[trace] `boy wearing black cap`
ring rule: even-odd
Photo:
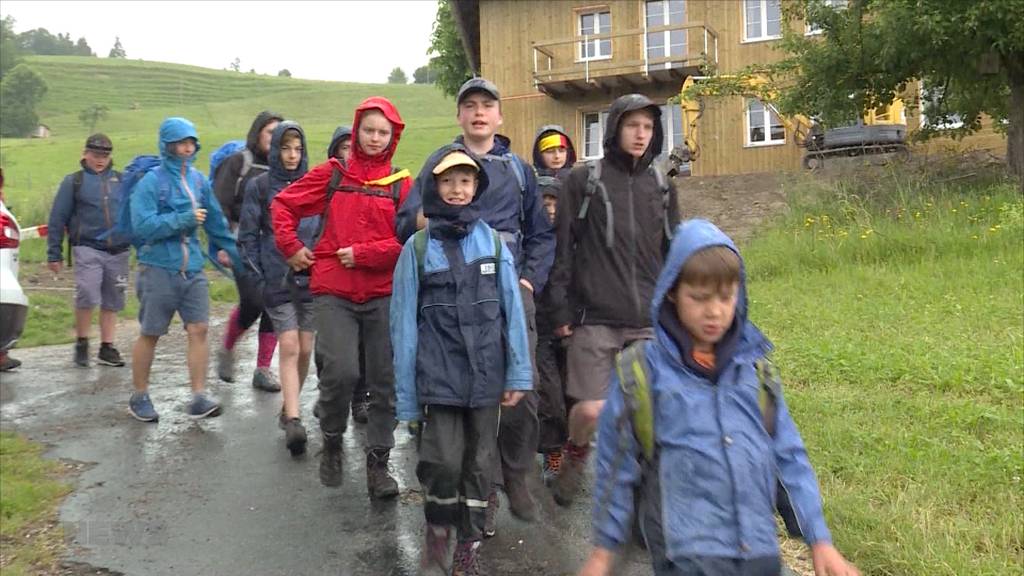
[[[119,175],[112,167],[112,143],[106,135],[97,132],[87,138],[80,162],[81,169],[64,177],[52,206],[48,224],[48,267],[55,275],[61,271],[63,257],[62,246],[66,229],[74,263],[75,283],[75,326],[77,339],[74,350],[74,362],[81,367],[89,367],[88,342],[93,309],[100,306],[100,325],[101,345],[98,355],[98,363],[110,366],[125,366],[118,350],[113,346],[118,312],[124,308],[129,264],[129,242],[111,233],[121,202]]]

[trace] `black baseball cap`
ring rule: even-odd
[[[481,92],[487,94],[496,100],[500,100],[500,94],[497,87],[491,82],[483,78],[477,77],[466,81],[459,89],[457,97],[457,106],[469,95],[476,92]]]
[[[112,152],[112,142],[107,135],[100,133],[96,133],[88,137],[86,141],[85,148],[89,150],[108,153]]]

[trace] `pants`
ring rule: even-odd
[[[118,312],[125,307],[125,294],[128,281],[130,251],[113,254],[86,246],[72,246],[74,264],[75,288],[75,309],[89,309],[100,306],[102,310]]]
[[[389,311],[390,297],[377,298],[361,304],[330,295],[315,295],[314,300],[315,325],[317,329],[316,352],[319,363],[319,395],[317,407],[321,429],[326,434],[340,434],[345,433],[353,391],[359,378],[359,349],[361,343],[365,344],[366,380],[370,394],[369,419],[366,430],[367,449],[381,448],[389,449],[394,446],[394,429],[396,425],[394,377],[389,329]]]
[[[674,562],[664,559],[660,562],[655,562],[653,566],[656,576],[779,576],[781,572],[781,565],[779,557],[755,558],[746,560],[711,557],[693,557]]]
[[[363,342],[360,342],[359,351],[359,379],[353,391],[352,402],[365,402],[369,393],[365,373],[366,375],[365,360],[365,346]]]
[[[259,328],[259,333],[274,333],[274,328],[270,316],[264,312],[262,286],[252,273],[248,274],[236,274],[235,281],[239,296],[239,313],[238,320],[239,326],[243,331],[248,329],[258,320],[260,321]]]
[[[568,436],[567,427],[567,411],[564,382],[565,366],[565,350],[560,339],[550,336],[543,336],[538,339],[536,358],[536,367],[539,378],[538,399],[539,397],[538,410],[539,432],[538,452],[547,453],[561,449]]]
[[[535,463],[535,456],[538,444],[539,427],[537,414],[538,404],[538,375],[536,365],[537,332],[535,315],[536,311],[533,294],[520,284],[520,287],[528,332],[529,346],[533,368],[533,383],[534,391],[527,392],[514,408],[501,408],[498,442],[500,458],[496,459],[494,481],[499,484],[509,477],[523,478]]]
[[[416,470],[417,477],[424,491],[424,513],[428,524],[456,527],[459,542],[479,541],[482,537],[488,498],[492,481],[491,474],[497,451],[498,406],[477,409],[436,405],[424,406],[424,417],[419,438],[419,460]]]

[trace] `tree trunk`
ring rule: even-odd
[[[1016,59],[1004,60],[1008,74],[1010,93],[1010,100],[1008,114],[1009,124],[1007,138],[1007,163],[1010,171],[1020,179],[1022,192],[1024,192],[1024,60],[1024,54],[1015,54]]]

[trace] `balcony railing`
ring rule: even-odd
[[[533,42],[533,79],[538,90],[554,96],[572,92],[584,92],[590,87],[638,86],[644,84],[678,80],[688,75],[697,74],[703,64],[718,65],[718,33],[705,23],[691,22],[600,34],[580,35],[551,41]],[[662,34],[662,53],[669,51],[667,56],[649,57],[648,40],[654,34]],[[590,56],[605,40],[610,41],[610,55]],[[671,43],[672,32],[684,32],[684,38],[681,45]]]

